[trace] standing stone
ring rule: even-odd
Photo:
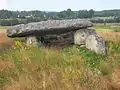
[[[36,37],[34,36],[29,36],[27,37],[26,38],[26,45],[29,46],[37,46],[38,45],[38,41]]]
[[[81,29],[77,31],[74,33],[74,44],[79,45],[80,45],[84,46],[92,51],[93,51],[100,54],[106,55],[107,51],[106,53],[106,48],[105,41],[101,38],[103,37],[98,36],[98,34],[94,31],[96,30],[90,29]]]
[[[91,29],[79,29],[81,30],[77,30],[74,34],[74,44],[79,45],[84,45],[85,43],[86,38],[90,35],[95,34],[96,34],[95,30]]]
[[[97,52],[95,53],[106,55],[107,54],[106,50],[107,52],[105,42],[102,38],[103,37],[99,37],[98,35],[90,35],[86,38],[85,43],[86,48],[90,49],[92,51]]]

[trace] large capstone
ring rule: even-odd
[[[79,30],[77,29],[85,28],[93,26],[92,22],[88,21],[89,20],[76,19],[73,19],[69,20],[52,20],[37,22],[26,24],[22,24],[9,27],[7,31],[7,36],[12,37],[19,37],[34,36],[42,36],[50,34],[57,34],[66,33],[72,31]]]

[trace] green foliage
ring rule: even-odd
[[[120,53],[120,44],[118,43],[113,42],[109,41],[106,42],[106,43],[108,47],[108,48],[111,52],[115,52]]]
[[[94,12],[91,8],[91,10],[79,10],[78,12],[74,11],[70,10],[72,9],[68,9],[60,12],[50,12],[34,11],[23,11],[19,12],[21,11],[18,11],[14,12],[16,11],[1,10],[0,11],[0,25],[5,26],[9,26],[19,24],[24,24],[32,22],[36,22],[43,21],[51,19],[59,20],[64,19],[69,19],[84,18],[92,18],[94,14]]]
[[[45,12],[36,10],[34,11],[12,11],[4,10],[0,10],[0,25],[5,26],[9,26],[19,24],[24,24],[32,22],[36,22],[48,20],[54,19],[55,20],[70,19],[82,18],[86,18],[90,20],[94,23],[119,23],[120,21],[120,10],[116,10],[100,11],[94,11],[93,9],[87,10],[83,10],[73,11],[70,9],[65,10],[60,12]]]
[[[103,17],[118,16],[120,16],[120,10],[119,9],[115,9],[113,10],[106,10],[100,11],[96,11],[94,15],[96,16]]]
[[[0,19],[0,25],[3,26],[10,26],[14,25],[19,24],[18,19]]]
[[[85,65],[87,65],[93,68],[97,68],[98,70],[100,62],[104,60],[105,60],[105,56],[97,54],[96,53],[89,50],[85,48],[79,47],[78,48],[79,50],[83,57],[84,57],[85,61]]]
[[[7,71],[0,71],[0,85],[2,85],[8,81]]]

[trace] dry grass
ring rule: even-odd
[[[100,36],[104,37],[105,40],[108,40],[118,43],[120,42],[120,32],[97,32]]]
[[[111,45],[109,49],[108,55],[107,57],[103,57],[99,55],[97,55],[85,49],[81,49],[75,46],[71,46],[63,48],[43,47],[27,47],[21,42],[17,41],[14,46],[7,50],[8,51],[2,52],[0,54],[0,90],[120,90],[120,51],[113,48],[114,44],[111,48]],[[119,35],[115,33],[98,33],[101,35],[107,40],[111,41],[112,42],[114,41],[117,46],[119,47],[118,43],[120,43]],[[12,42],[4,35],[6,34],[1,34],[0,39],[2,39],[2,43],[4,42],[5,45],[12,45]],[[111,38],[111,34],[113,35]]]
[[[31,49],[31,48],[27,50],[23,49],[18,50],[18,49],[13,52],[8,53],[5,57],[10,59],[10,63],[9,61],[0,63],[0,67],[1,66],[3,65],[3,69],[5,70],[8,68],[10,68],[6,71],[8,71],[5,76],[7,76],[8,81],[1,85],[4,90],[115,90],[118,88],[120,88],[119,81],[119,75],[120,75],[118,67],[116,68],[118,69],[113,69],[117,66],[115,61],[114,60],[115,56],[114,55],[112,56],[110,55],[107,59],[109,60],[101,62],[100,69],[100,70],[95,69],[84,65],[84,59],[76,47],[70,47],[68,51],[64,50],[64,52],[62,51],[51,48],[43,48],[45,47],[38,49],[35,48]],[[6,66],[6,68],[4,64],[8,65]],[[70,53],[69,51],[70,49]]]

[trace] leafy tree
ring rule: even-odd
[[[94,15],[94,11],[95,10],[91,9],[89,11],[89,16],[91,19]]]

